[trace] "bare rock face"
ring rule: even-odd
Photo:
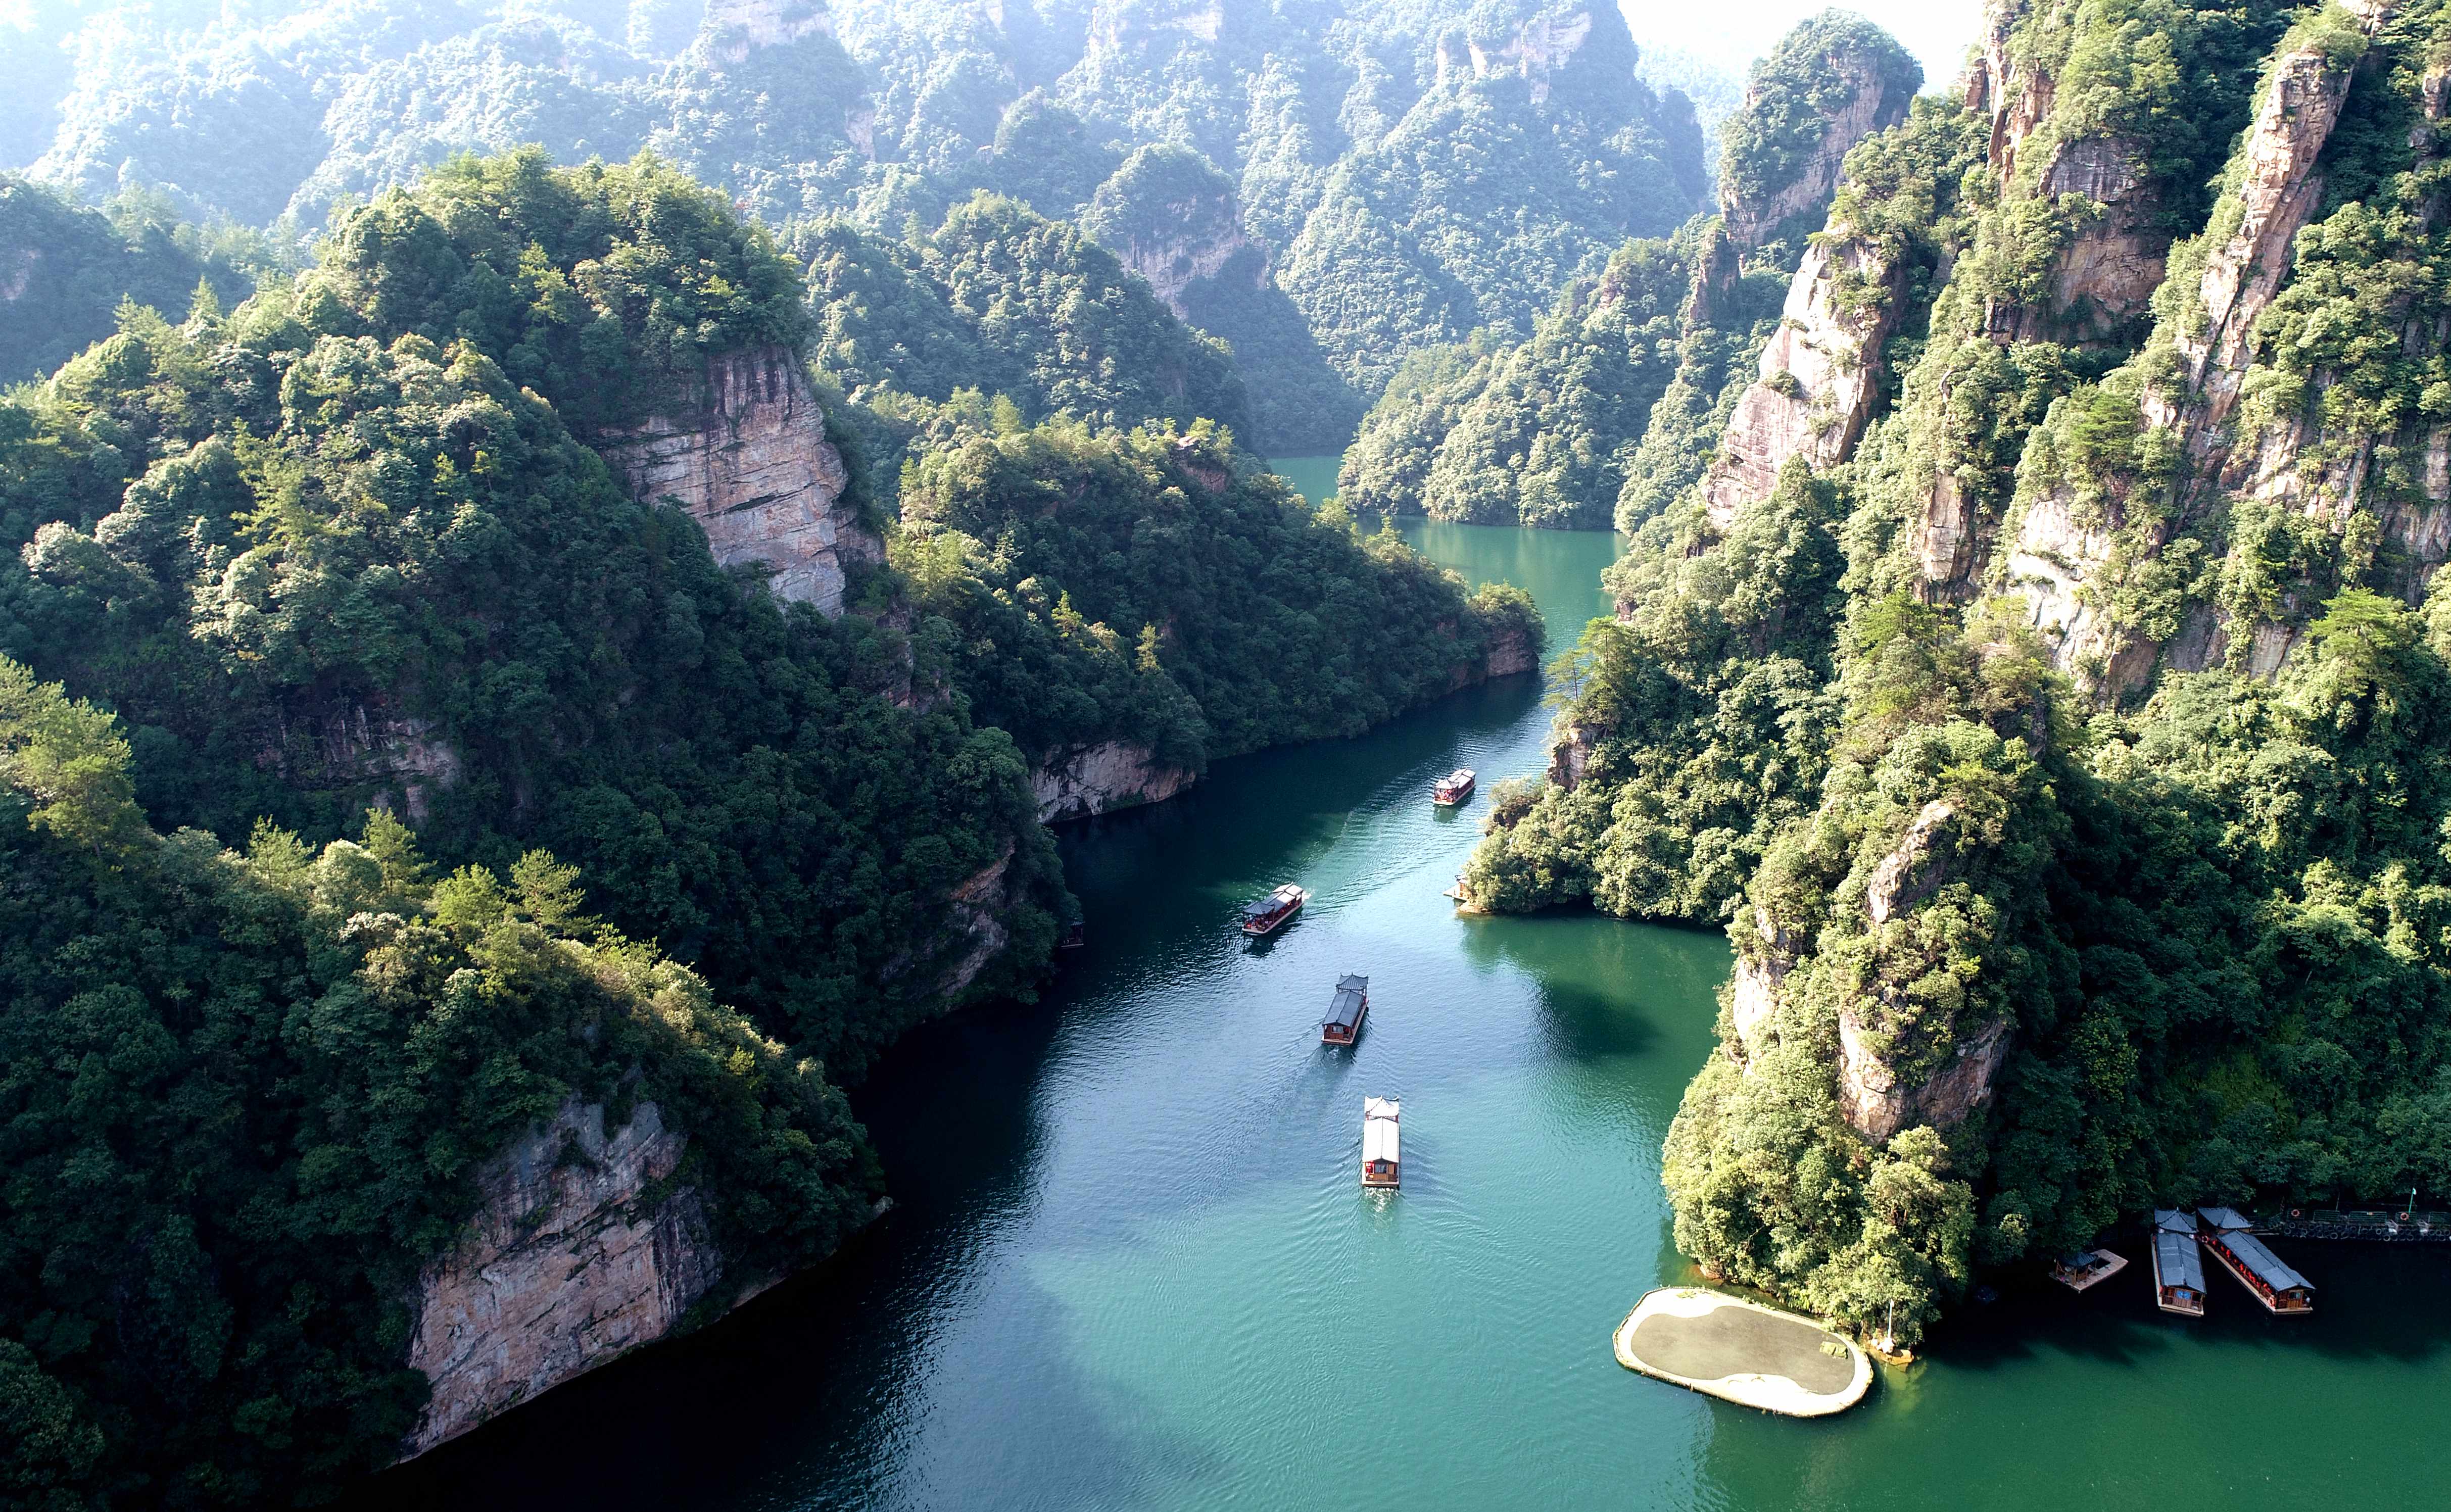
[[[406,1363],[432,1383],[432,1398],[402,1456],[414,1456],[553,1386],[667,1333],[722,1279],[722,1262],[709,1236],[696,1189],[656,1190],[679,1164],[687,1139],[663,1126],[656,1104],[639,1103],[627,1126],[607,1135],[602,1106],[573,1101],[547,1125],[516,1143],[479,1172],[480,1207],[458,1248],[424,1267],[415,1300],[419,1318]]]
[[[1864,1137],[1880,1143],[1912,1125],[1927,1125],[1943,1130],[1961,1122],[1988,1099],[2011,1046],[2012,1026],[2007,1019],[1992,1019],[1960,1041],[1955,1053],[1936,1073],[1913,1085],[1902,1084],[1887,1063],[1869,1049],[1861,1023],[1844,1010],[1838,1019],[1840,1051],[1837,1089],[1841,1116]]]
[[[1482,678],[1493,678],[1538,671],[1539,667],[1539,656],[1527,633],[1510,628],[1495,638],[1481,665]]]
[[[1581,781],[1600,735],[1598,729],[1574,723],[1559,733],[1553,741],[1549,765],[1546,772],[1547,780],[1561,791],[1572,792]]]
[[[2318,47],[2287,52],[2277,62],[2244,147],[2244,170],[2234,195],[2240,210],[2233,221],[2217,214],[2214,225],[2233,226],[2208,251],[2192,302],[2201,318],[2174,323],[2173,342],[2179,361],[2174,389],[2149,391],[2144,404],[2148,426],[2178,428],[2188,459],[2201,462],[2220,445],[2248,367],[2253,328],[2288,271],[2291,244],[2323,199],[2318,159],[2345,100],[2354,69]]]
[[[940,972],[932,989],[937,996],[951,1000],[969,988],[982,971],[1005,950],[1010,939],[1004,918],[1012,902],[1007,875],[1014,847],[1009,840],[996,860],[966,880],[948,893],[946,908],[948,933],[967,940],[963,952]]]
[[[1146,208],[1147,219],[1129,230],[1097,225],[1092,231],[1127,268],[1147,281],[1155,294],[1179,320],[1191,321],[1188,294],[1196,285],[1226,278],[1238,286],[1259,289],[1267,285],[1269,275],[1266,249],[1251,240],[1245,231],[1233,184],[1222,179],[1207,187],[1190,187]]]
[[[1512,73],[1526,80],[1534,104],[1546,103],[1554,76],[1576,56],[1592,35],[1596,20],[1589,8],[1567,13],[1544,12],[1533,16],[1503,38],[1465,37],[1456,33],[1442,39],[1437,57],[1437,82],[1442,85],[1460,77],[1483,79]]]
[[[1033,770],[1030,778],[1041,823],[1062,823],[1137,805],[1164,801],[1187,789],[1196,780],[1190,770],[1157,763],[1149,749],[1115,740],[1070,752]]]
[[[1862,435],[1879,386],[1880,352],[1905,302],[1894,293],[1869,309],[1842,310],[1837,302],[1837,275],[1842,267],[1866,284],[1887,287],[1893,272],[1870,242],[1833,226],[1834,235],[1809,247],[1790,289],[1778,329],[1761,353],[1758,378],[1740,398],[1702,487],[1712,522],[1724,530],[1744,503],[1768,498],[1789,458],[1802,455],[1816,471],[1847,459]]]
[[[1801,948],[1800,932],[1786,928],[1773,918],[1768,910],[1756,904],[1754,910],[1754,938],[1738,950],[1731,988],[1731,1011],[1736,1036],[1735,1051],[1750,1071],[1768,1049],[1780,986],[1794,967]]]
[[[1986,158],[2004,181],[2013,177],[2018,149],[2049,112],[2056,92],[2050,73],[2022,67],[2012,52],[2013,30],[2028,10],[2031,0],[1988,0],[1982,47],[1969,68],[1964,101],[1967,108],[1990,118],[1990,134]]]
[[[789,45],[812,34],[833,35],[833,20],[822,0],[710,0],[701,30],[708,49],[727,63],[739,64],[757,49]]]
[[[1874,60],[1850,49],[1830,53],[1826,59],[1834,74],[1850,85],[1846,105],[1824,120],[1810,157],[1792,181],[1756,203],[1744,198],[1723,182],[1720,213],[1728,235],[1741,247],[1758,246],[1775,235],[1782,225],[1827,204],[1836,189],[1845,155],[1866,137],[1904,122],[1912,100],[1912,90],[1888,88]],[[1760,85],[1749,84],[1743,109],[1758,108]]]
[[[718,356],[707,365],[700,403],[600,440],[598,447],[639,501],[675,502],[699,523],[719,564],[757,562],[772,568],[770,587],[786,600],[810,602],[831,617],[842,612],[848,563],[882,560],[882,540],[844,501],[851,478],[839,451],[825,437],[823,414],[797,356],[777,345]]]
[[[398,807],[414,825],[428,817],[433,796],[456,785],[462,775],[462,757],[431,722],[384,704],[353,702],[277,716],[273,727],[265,732],[254,760],[257,766],[315,791],[373,790],[376,803]]]
[[[2160,222],[2160,197],[2148,183],[2140,159],[2147,147],[2142,139],[2123,136],[2077,136],[2057,143],[2051,161],[2031,187],[2032,196],[2054,203],[2073,194],[2092,203],[2092,212],[2077,219],[2071,237],[2055,257],[2049,277],[2049,298],[2039,306],[1995,300],[1986,308],[1986,332],[1997,341],[2061,341],[2076,344],[2108,342],[2148,312],[2153,292],[2163,284],[2171,238]]]
[[[1937,890],[1948,874],[1945,858],[1933,854],[1941,833],[1957,815],[1953,805],[1938,798],[1926,804],[1892,852],[1876,866],[1867,885],[1866,910],[1875,927],[1908,911]]]

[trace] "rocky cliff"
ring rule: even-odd
[[[1163,801],[1187,789],[1197,778],[1190,770],[1158,763],[1148,748],[1108,740],[1084,749],[1063,753],[1031,770],[1031,783],[1041,823],[1062,823],[1137,805]]]
[[[1903,304],[1895,285],[1898,268],[1874,242],[1835,224],[1807,250],[1788,295],[1778,329],[1761,352],[1757,377],[1740,398],[1701,487],[1712,523],[1723,530],[1746,502],[1768,498],[1788,460],[1801,455],[1816,471],[1847,459],[1862,435],[1879,393],[1883,346],[1894,330]]]
[[[424,1268],[412,1302],[417,1320],[406,1362],[432,1384],[431,1399],[402,1455],[417,1455],[563,1382],[665,1335],[725,1278],[722,1258],[709,1238],[698,1193],[670,1182],[686,1148],[686,1136],[665,1127],[655,1103],[639,1103],[625,1126],[607,1133],[603,1106],[571,1101],[548,1123],[514,1144],[477,1173],[479,1206],[459,1247]]]
[[[2345,529],[2374,440],[2324,445],[2320,399],[2295,415],[2269,416],[2242,437],[2237,407],[2257,362],[2256,336],[2291,266],[2293,245],[2323,199],[2323,154],[2356,75],[2359,55],[2333,33],[2285,51],[2272,63],[2254,121],[2234,157],[2230,183],[2208,226],[2175,266],[2179,282],[2146,355],[2133,365],[2142,428],[2167,440],[2177,468],[2165,480],[2116,471],[2097,481],[2065,475],[2023,491],[1997,578],[2024,595],[2059,664],[2099,697],[2117,699],[2143,687],[2160,661],[2192,671],[2226,658],[2236,634],[2218,605],[2198,604],[2181,623],[2158,635],[2111,609],[2121,573],[2158,557],[2172,540],[2231,495],[2287,501]],[[2391,530],[2405,546],[2441,562],[2439,487],[2421,500],[2397,501],[2389,510]],[[2268,676],[2294,638],[2284,626],[2258,626],[2239,648],[2252,671]],[[2440,116],[2440,89],[2426,95],[2428,112]],[[2422,450],[2431,437],[2409,438]]]
[[[726,566],[755,563],[770,569],[770,588],[785,599],[811,603],[829,616],[842,613],[848,565],[883,558],[882,540],[846,499],[851,480],[841,454],[826,435],[824,415],[797,355],[779,346],[721,355],[707,363],[698,394],[690,402],[637,427],[599,439],[598,448],[641,501],[674,502],[703,528],[716,560]]]
[[[1721,173],[1720,210],[1725,232],[1742,247],[1756,247],[1786,231],[1800,217],[1816,223],[1837,188],[1845,157],[1863,138],[1897,126],[1906,118],[1915,88],[1914,80],[1893,63],[1894,43],[1879,49],[1852,34],[1833,35],[1814,60],[1780,58],[1785,68],[1811,71],[1814,105],[1829,106],[1820,115],[1811,142],[1783,182],[1750,193],[1735,174]],[[1739,110],[1739,117],[1764,111],[1783,84],[1757,67]]]

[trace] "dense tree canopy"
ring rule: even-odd
[[[401,1364],[417,1268],[457,1238],[479,1163],[569,1100],[604,1105],[617,1128],[642,1100],[692,1137],[687,1178],[703,1186],[714,1239],[743,1267],[787,1267],[827,1252],[859,1219],[878,1177],[838,1091],[714,998],[689,971],[590,920],[569,869],[531,852],[501,874],[468,867],[438,879],[406,829],[383,813],[319,848],[260,824],[243,854],[198,829],[157,835],[131,796],[130,746],[109,716],[0,657],[0,1101],[8,1174],[0,1208],[0,1482],[11,1505],[65,1511],[108,1505],[256,1506],[322,1493],[389,1460],[422,1406],[427,1384]]]

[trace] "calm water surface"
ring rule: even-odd
[[[2209,1319],[2187,1325],[2153,1312],[2142,1263],[2083,1298],[2015,1278],[1852,1414],[1818,1424],[1768,1418],[1629,1375],[1611,1359],[1608,1331],[1645,1288],[1692,1277],[1670,1246],[1657,1152],[1681,1090],[1709,1051],[1723,940],[1591,917],[1460,920],[1441,895],[1474,840],[1486,794],[1460,817],[1429,808],[1431,777],[1461,763],[1493,777],[1538,768],[1549,716],[1530,677],[1461,695],[1365,736],[1227,761],[1185,800],[1069,830],[1062,843],[1091,933],[1043,1004],[966,1015],[918,1031],[857,1094],[901,1206],[834,1261],[699,1335],[599,1371],[392,1476],[374,1499],[393,1505],[764,1508],[2122,1508],[2215,1495],[2226,1508],[2351,1507],[2451,1478],[2451,1263],[2405,1251],[2298,1245],[2286,1252],[2323,1289],[2317,1317],[2273,1321],[2217,1276]],[[1505,578],[1534,592],[1560,646],[1598,612],[1611,535],[1414,524],[1409,537],[1477,581]],[[1403,1099],[1407,1168],[1401,1194],[1363,1194],[1356,1174],[1363,1094]],[[1284,879],[1313,888],[1317,900],[1274,942],[1247,949],[1232,929],[1234,906]],[[1367,972],[1374,1010],[1357,1051],[1324,1052],[1314,1028],[1337,974]],[[1333,458],[1284,464],[1313,498],[1332,487]]]

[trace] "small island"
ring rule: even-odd
[[[1630,1369],[1744,1405],[1791,1416],[1817,1417],[1841,1411],[1861,1400],[1871,1383],[1871,1365],[1862,1348],[1811,1320],[1721,1293],[1696,1287],[1661,1287],[1645,1294],[1615,1332],[1614,1346],[1618,1362]]]

